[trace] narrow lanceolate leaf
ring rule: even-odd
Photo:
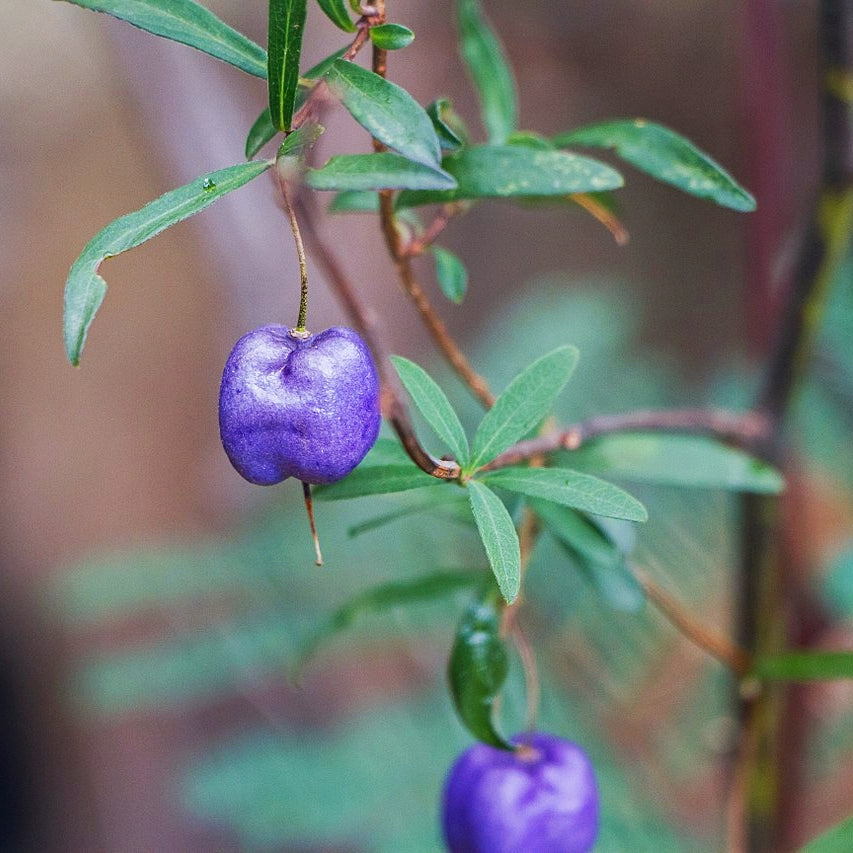
[[[757,207],[754,197],[736,182],[734,178],[709,156],[694,146],[690,141],[673,131],[659,124],[641,119],[612,121],[585,127],[557,136],[553,142],[559,146],[577,146],[612,148],[621,158],[660,181],[670,184],[690,194],[738,211],[752,211]]]
[[[398,50],[408,46],[413,42],[415,35],[413,31],[407,27],[394,23],[386,23],[370,29],[370,36],[371,40],[376,47],[386,50]]]
[[[269,0],[268,64],[268,83],[270,116],[274,127],[281,131],[290,130],[299,79],[299,63],[306,16],[306,0]]]
[[[784,490],[784,479],[776,469],[740,450],[723,445],[713,439],[697,436],[648,434],[626,435],[614,435],[603,436],[572,454],[572,466],[627,480],[693,488],[707,488],[768,494],[775,494]]]
[[[443,293],[448,299],[457,304],[462,302],[467,291],[468,275],[466,267],[458,257],[448,250],[437,246],[432,246],[430,250],[434,257],[436,270],[436,278]]]
[[[224,195],[240,187],[260,174],[270,166],[270,162],[250,162],[226,168],[197,179],[182,187],[169,192],[135,212],[123,216],[109,224],[90,241],[72,266],[66,283],[64,301],[64,337],[67,356],[72,364],[78,365],[90,325],[106,294],[106,283],[97,271],[103,260],[133,248],[155,236],[166,228],[202,210]]]
[[[457,14],[458,36],[460,51],[480,101],[482,120],[490,141],[501,144],[515,128],[517,120],[517,107],[515,83],[500,42],[483,15],[478,0],[457,0]]]
[[[391,360],[407,391],[420,412],[439,437],[445,442],[461,466],[467,465],[470,452],[466,435],[459,419],[450,402],[440,387],[419,365],[400,356],[392,356]]]
[[[758,679],[769,680],[797,681],[853,679],[853,651],[804,651],[802,652],[790,652],[775,656],[759,658],[755,663],[753,673]]]
[[[430,103],[426,108],[427,113],[432,121],[442,149],[449,150],[455,150],[463,146],[467,140],[467,131],[461,119],[454,111],[449,100],[445,98],[440,98]]]
[[[375,139],[409,159],[430,166],[439,167],[441,158],[439,142],[429,116],[407,91],[372,72],[345,60],[337,60],[325,74],[325,78],[330,88],[358,123],[368,131]]]
[[[268,105],[259,115],[248,134],[245,147],[246,160],[254,157],[266,143],[273,139],[276,134],[280,132],[272,123],[269,107]],[[299,110],[313,87],[313,82],[324,74],[328,67],[345,52],[346,48],[342,48],[324,59],[301,76],[294,106],[294,112]]]
[[[344,0],[317,0],[318,4],[326,16],[337,26],[342,30],[346,32],[354,32],[356,28],[348,13]]]
[[[92,10],[104,12],[154,34],[195,48],[255,76],[262,78],[267,77],[267,56],[263,48],[229,26],[207,9],[192,0],[67,0],[73,4]]]
[[[385,613],[397,609],[446,598],[464,589],[472,589],[483,581],[483,573],[439,571],[428,575],[407,580],[387,583],[373,588],[354,597],[336,611],[325,625],[304,644],[297,669],[301,668],[307,658],[313,654],[320,644],[340,632],[351,628],[362,618]]]
[[[549,414],[555,401],[574,371],[579,355],[574,346],[563,346],[538,359],[517,376],[497,399],[478,427],[474,440],[472,470],[490,461],[513,444],[523,438]]]
[[[458,182],[458,188],[452,192],[440,193],[408,194],[397,203],[401,206],[407,206],[484,198],[536,198],[602,191],[617,188],[624,184],[620,174],[605,164],[595,160],[561,151],[540,149],[522,145],[485,145],[466,148],[445,157],[442,166]]]
[[[573,558],[579,569],[605,602],[616,610],[624,612],[638,612],[645,604],[645,593],[627,564],[626,553],[595,524],[572,509],[545,500],[531,499],[529,503],[547,530]]]
[[[853,847],[853,814],[851,816],[822,833],[807,844],[799,853],[848,853]]]
[[[313,491],[316,500],[339,500],[371,495],[402,492],[425,487],[435,488],[449,485],[444,481],[432,477],[410,464],[397,464],[360,466],[345,478],[335,483],[315,487]]]
[[[339,190],[424,189],[440,189],[454,187],[456,183],[453,177],[440,169],[422,164],[390,152],[368,154],[340,155],[331,158],[322,168],[309,170],[306,175],[306,182],[313,188],[319,190]]]
[[[511,604],[515,599],[520,588],[521,572],[519,539],[512,520],[502,501],[486,485],[473,480],[468,483],[469,500],[479,534],[484,546],[488,560],[504,599]]]
[[[455,637],[448,668],[448,675],[453,701],[460,719],[472,734],[481,741],[499,748],[513,748],[498,732],[493,719],[495,702],[508,674],[508,657],[504,643],[500,635],[500,617],[498,609],[491,601],[485,600],[470,606],[464,613]]]
[[[648,518],[646,510],[638,500],[620,488],[590,475],[563,468],[514,468],[488,472],[483,479],[491,486],[503,488],[529,497],[538,498],[593,514],[632,521],[645,522]]]

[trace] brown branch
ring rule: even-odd
[[[443,321],[432,305],[417,279],[405,244],[397,227],[394,205],[394,195],[392,190],[381,190],[379,194],[381,227],[384,238],[402,288],[412,300],[434,342],[462,380],[486,408],[490,408],[495,398],[484,378],[477,373],[451,335]],[[374,45],[372,67],[375,73],[384,77],[387,71],[387,52]],[[376,4],[378,15],[384,20],[384,0]],[[385,151],[385,146],[374,138],[373,147],[378,152]]]
[[[324,271],[330,283],[356,327],[364,337],[376,360],[382,381],[383,395],[383,408],[385,415],[412,461],[425,472],[440,479],[456,479],[460,473],[460,467],[456,462],[436,459],[423,448],[416,435],[400,381],[390,362],[389,353],[378,317],[361,300],[343,265],[317,230],[312,213],[303,200],[297,200],[302,227],[310,241],[312,256]]]
[[[486,471],[517,464],[540,455],[562,450],[576,450],[583,444],[603,435],[626,432],[671,432],[708,435],[749,448],[767,437],[769,427],[765,417],[755,412],[738,413],[719,409],[684,409],[680,410],[638,411],[621,414],[597,416],[555,432],[517,443],[485,466]]]
[[[460,201],[443,205],[419,238],[410,240],[403,250],[408,257],[415,257],[421,255],[431,246],[454,217],[466,211],[469,207]]]
[[[654,582],[644,571],[636,567],[632,567],[633,574],[644,590],[647,597],[675,628],[692,643],[724,664],[739,678],[744,678],[750,671],[750,658],[748,654],[727,639],[715,634],[706,628],[697,623],[693,616],[672,596],[665,590]]]

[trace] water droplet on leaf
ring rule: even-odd
[[[212,191],[216,189],[216,183],[209,178],[204,178],[202,182],[202,189],[208,192]]]

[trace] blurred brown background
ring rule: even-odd
[[[5,0],[0,7],[0,320],[2,324],[0,455],[0,667],[10,710],[0,709],[12,756],[4,765],[8,837],[33,850],[226,850],[226,842],[186,825],[166,807],[172,745],[202,736],[179,717],[81,730],[64,709],[61,688],[73,650],[37,604],[47,581],[79,558],[103,549],[227,530],[260,498],[232,472],[219,448],[215,411],[220,368],[234,339],[256,324],[289,320],[296,307],[297,273],[291,241],[265,178],[102,268],[110,288],[78,371],[65,363],[61,331],[62,289],[69,264],[105,223],[201,173],[240,161],[246,131],[265,101],[263,83],[181,46],[159,40],[112,19],[48,0]],[[758,56],[744,61],[744,3],[725,0],[523,4],[494,0],[486,5],[504,38],[518,75],[523,126],[550,133],[605,117],[644,115],[679,129],[754,189],[761,154],[750,148],[750,87]],[[537,274],[562,269],[581,276],[591,271],[628,280],[647,307],[647,339],[662,343],[698,374],[722,351],[747,351],[743,290],[748,219],[700,204],[632,173],[623,201],[631,242],[623,250],[590,218],[490,205],[452,226],[445,243],[465,258],[473,275],[466,306],[446,310],[451,328],[462,335],[487,325],[501,298]],[[777,198],[774,257],[782,267],[815,179],[814,6],[785,3],[775,120],[791,170]],[[401,57],[392,56],[391,74],[424,102],[448,93],[465,116],[474,107],[453,44],[448,4],[393,4],[393,18],[413,27],[418,39]],[[396,350],[414,358],[430,346],[395,284],[375,228],[366,220],[351,217],[325,225],[366,295],[380,305]],[[266,4],[218,0],[207,4],[229,22],[264,44]],[[340,45],[338,34],[312,6],[304,55],[306,66]],[[311,324],[318,328],[346,320],[315,270]],[[348,118],[330,117],[321,156],[347,148]]]

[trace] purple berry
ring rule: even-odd
[[[350,328],[334,327],[315,335],[299,336],[283,325],[267,325],[246,334],[235,345],[224,367],[219,400],[220,433],[224,449],[237,471],[253,484],[272,485],[292,476],[310,484],[337,482],[353,470],[374,444],[380,427],[379,382],[371,354],[361,337]]]
[[[544,733],[527,733],[511,739],[520,749],[509,751],[478,743],[463,752],[451,769],[444,787],[442,816],[444,837],[450,853],[583,853],[593,847],[598,832],[599,798],[592,764],[584,751],[575,743]]]

